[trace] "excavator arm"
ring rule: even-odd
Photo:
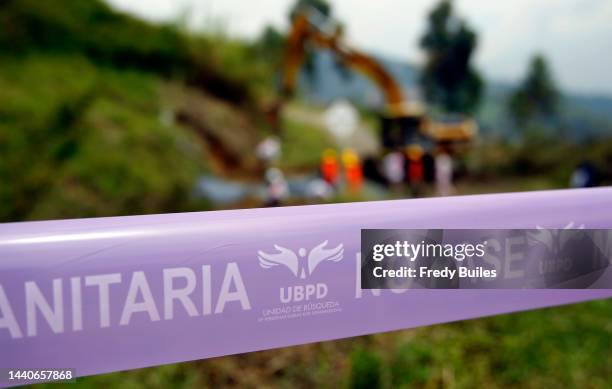
[[[283,94],[288,97],[293,94],[299,69],[305,58],[307,44],[309,43],[331,51],[346,65],[362,73],[376,84],[385,95],[388,113],[392,116],[406,116],[410,114],[407,109],[411,108],[406,104],[401,88],[387,70],[371,57],[347,46],[341,41],[341,37],[336,26],[324,23],[314,9],[308,9],[297,13],[294,18],[285,53],[285,63],[283,77]]]

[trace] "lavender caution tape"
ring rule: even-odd
[[[518,228],[583,226],[587,228],[612,228],[612,188],[604,188],[361,203],[177,214],[0,224],[0,368],[73,368],[80,376],[320,341],[581,301],[612,297],[612,290],[365,290],[360,288],[360,229],[443,228]]]

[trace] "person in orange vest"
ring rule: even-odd
[[[421,189],[424,178],[424,169],[423,158],[424,152],[421,146],[415,144],[408,146],[406,151],[407,161],[407,176],[413,197],[417,197],[421,194]]]
[[[344,172],[348,187],[350,191],[356,193],[360,191],[362,186],[363,180],[363,173],[361,163],[359,157],[355,151],[351,149],[345,149],[342,154],[342,161],[344,169]]]
[[[336,187],[338,182],[340,172],[340,168],[338,160],[336,151],[333,149],[328,149],[323,152],[321,160],[321,164],[320,169],[322,177],[331,187]]]

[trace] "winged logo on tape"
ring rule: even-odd
[[[318,266],[325,261],[336,262],[342,260],[344,252],[343,243],[331,248],[327,248],[328,242],[327,240],[311,249],[308,253],[305,248],[300,248],[297,253],[290,249],[275,244],[276,253],[268,253],[258,250],[258,257],[260,266],[267,269],[277,266],[284,266],[296,277],[303,279],[310,277]]]

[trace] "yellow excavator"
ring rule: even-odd
[[[400,86],[390,73],[372,57],[348,46],[342,41],[342,28],[338,23],[311,7],[302,7],[294,15],[285,53],[282,85],[283,99],[289,98],[293,93],[300,68],[305,59],[307,48],[311,45],[328,50],[347,66],[359,71],[370,79],[378,86],[385,96],[386,106],[381,114],[382,122],[381,138],[383,146],[388,149],[401,148],[415,142],[415,136],[420,135],[448,149],[469,142],[476,136],[478,128],[474,120],[461,117],[447,118],[435,122],[428,117],[423,103],[406,99]]]

